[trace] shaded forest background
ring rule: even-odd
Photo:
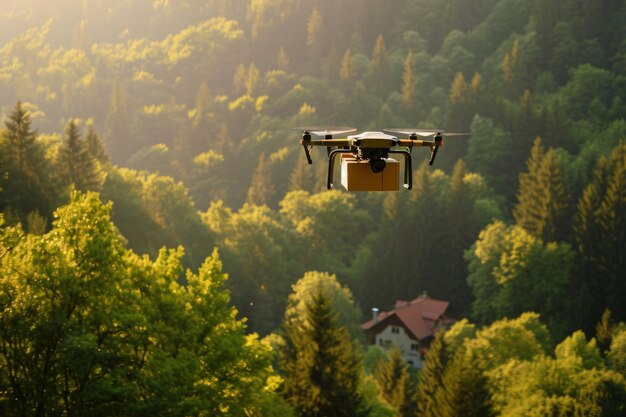
[[[548,328],[530,325],[542,348],[528,350],[560,360],[547,338],[584,346],[604,316],[604,326],[626,320],[626,144],[626,4],[620,0],[396,0],[389,2],[374,0],[127,1],[71,0],[54,2],[28,0],[0,4],[0,110],[4,124],[0,144],[0,209],[4,217],[3,255],[25,236],[57,236],[54,210],[99,210],[92,194],[71,197],[73,191],[95,191],[102,202],[113,202],[107,215],[123,238],[114,258],[128,249],[149,257],[123,261],[144,269],[161,268],[167,282],[188,283],[184,270],[220,263],[213,249],[218,248],[232,303],[246,323],[231,324],[239,330],[269,335],[282,325],[295,283],[309,271],[327,272],[353,294],[357,312],[350,323],[354,329],[372,307],[388,308],[398,299],[412,298],[423,292],[451,302],[452,314],[482,326],[535,311]],[[433,167],[417,164],[412,192],[355,194],[325,190],[326,163],[321,152],[308,167],[296,135],[283,132],[291,127],[318,124],[349,125],[367,131],[395,127],[432,128],[472,132],[469,139],[449,139]],[[461,327],[457,345],[485,334]],[[510,378],[487,362],[485,374],[500,381]],[[254,400],[259,408],[282,409],[277,399]],[[164,255],[163,247],[180,248],[176,255]],[[608,349],[612,336],[597,339]],[[515,372],[535,373],[525,364]],[[462,355],[478,360],[470,347]],[[600,363],[593,350],[590,368]]]

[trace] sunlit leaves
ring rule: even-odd
[[[186,271],[187,286],[180,285],[182,249],[161,251],[155,261],[134,254],[123,247],[123,241],[109,217],[111,205],[101,204],[96,194],[73,195],[71,204],[58,210],[52,231],[42,236],[25,235],[17,228],[2,228],[0,265],[3,271],[0,281],[1,341],[0,358],[0,399],[3,409],[14,415],[67,415],[72,413],[102,415],[163,415],[163,409],[176,414],[245,415],[275,404],[278,409],[287,410],[275,394],[276,378],[269,365],[269,350],[253,336],[245,337],[243,322],[236,319],[236,310],[230,306],[218,255],[215,251],[196,272]]]

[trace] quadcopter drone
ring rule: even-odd
[[[348,136],[344,138],[334,138],[338,135],[344,135],[356,132],[357,128],[344,127],[310,126],[293,129],[302,133],[301,141],[308,163],[312,165],[311,150],[314,146],[323,146],[327,147],[328,163],[327,188],[333,189],[335,158],[341,154],[341,183],[347,191],[391,191],[399,189],[399,162],[388,156],[393,155],[401,155],[404,159],[404,174],[403,187],[409,191],[412,187],[412,159],[411,152],[413,147],[430,147],[429,165],[433,164],[439,148],[444,145],[444,137],[463,135],[468,133],[446,133],[441,130],[407,129],[383,129],[384,132],[364,132]],[[417,137],[432,137],[432,140],[422,140]],[[321,139],[313,139],[314,135]]]

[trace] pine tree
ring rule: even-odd
[[[95,132],[91,126],[88,129],[85,139],[88,152],[96,161],[103,165],[108,165],[111,161],[109,156],[99,135]]]
[[[32,164],[32,156],[36,138],[38,134],[36,130],[31,130],[31,120],[27,111],[23,109],[21,102],[18,102],[13,111],[5,122],[6,132],[5,134],[9,143],[9,163],[21,172],[34,168],[29,164]]]
[[[390,78],[390,67],[389,58],[386,49],[384,39],[380,34],[377,39],[372,53],[372,57],[370,61],[370,75],[374,91],[380,94],[384,94],[388,93],[388,85]]]
[[[271,180],[271,176],[267,162],[267,159],[264,152],[259,157],[258,164],[253,174],[250,186],[248,190],[247,199],[248,203],[256,205],[269,205],[273,198],[275,193],[275,188]]]
[[[284,395],[294,408],[299,416],[308,417],[360,416],[366,415],[368,411],[364,405],[364,400],[358,389],[362,370],[361,358],[350,337],[347,328],[338,324],[337,314],[332,308],[330,297],[320,288],[306,304],[304,324],[301,320],[284,323],[286,334],[286,345],[281,352],[281,367],[284,372]]]
[[[474,109],[474,102],[473,85],[468,85],[467,81],[462,72],[457,72],[451,85],[449,97],[450,101],[450,107],[446,122],[450,129],[466,130],[472,121],[476,112]],[[472,84],[475,82],[480,83],[480,77],[476,80],[472,80]],[[462,152],[458,155],[463,155]]]
[[[589,310],[585,315],[588,321],[587,326],[592,329],[595,321],[599,319],[605,307],[610,309],[616,320],[621,321],[626,319],[626,307],[623,301],[626,296],[626,283],[622,276],[626,266],[626,144],[621,143],[613,151],[610,158],[602,157],[598,163],[593,179],[584,190],[578,202],[574,226],[577,247],[583,261],[581,271],[581,293]]]
[[[479,362],[475,356],[470,353],[458,352],[445,371],[442,381],[442,388],[436,392],[436,401],[438,405],[437,416],[442,417],[486,417],[495,416],[492,406],[491,396],[489,390],[489,382],[482,370]]]
[[[351,81],[352,77],[352,70],[351,66],[352,54],[351,49],[348,48],[344,53],[340,70],[340,77],[342,81],[347,82]]]
[[[438,395],[438,391],[442,389],[444,374],[447,368],[448,360],[447,345],[444,338],[444,332],[438,332],[431,344],[427,352],[425,364],[421,372],[417,388],[417,404],[420,417],[439,417],[438,411],[442,405],[440,403],[440,394]]]
[[[309,53],[309,58],[313,62],[319,58],[322,51],[323,44],[324,26],[322,16],[316,6],[314,6],[307,22],[307,37],[306,42]]]
[[[260,79],[260,71],[257,66],[253,63],[251,63],[248,68],[246,77],[245,82],[245,90],[247,95],[253,96],[256,87]]]
[[[562,176],[560,161],[552,148],[545,151],[541,144],[541,138],[536,138],[531,154],[527,162],[527,172],[521,173],[519,177],[518,202],[513,212],[517,224],[535,236],[546,242],[557,240],[562,240],[564,233],[563,221],[565,212],[567,208],[567,196]]]
[[[457,72],[451,86],[450,91],[450,100],[451,104],[456,105],[465,103],[467,101],[467,97],[468,87],[467,82],[462,72]]]
[[[399,349],[394,349],[389,352],[388,357],[380,362],[375,370],[374,375],[380,396],[384,400],[396,410],[396,417],[408,417],[417,415],[417,405],[415,402],[415,382],[413,381],[409,372],[409,367],[406,360]]]
[[[66,129],[66,139],[62,144],[59,150],[58,161],[59,169],[62,178],[66,184],[73,184],[79,190],[84,191],[96,189],[100,183],[100,177],[98,167],[93,156],[89,152],[86,142],[81,140],[79,131],[74,121],[70,120]]]
[[[302,190],[308,191],[312,191],[314,184],[314,168],[310,166],[305,158],[302,157],[297,159],[297,161],[291,174],[289,180],[289,191]]]
[[[243,63],[238,65],[233,76],[233,86],[235,93],[240,94],[244,93],[246,85],[247,71],[245,66]]]
[[[598,343],[599,348],[604,352],[608,350],[611,344],[613,329],[613,325],[611,322],[611,312],[609,309],[605,309],[602,315],[601,319],[596,326],[596,339]]]
[[[445,204],[441,205],[437,212],[441,219],[449,226],[441,231],[442,235],[439,241],[444,242],[441,246],[434,245],[448,254],[448,262],[441,266],[441,279],[431,288],[435,293],[448,294],[449,299],[455,306],[458,312],[469,311],[472,301],[471,292],[467,282],[467,265],[464,259],[464,252],[475,240],[482,225],[475,220],[474,204],[476,200],[472,196],[468,186],[464,181],[468,169],[462,159],[457,159],[450,180],[449,196]]]
[[[403,102],[408,108],[412,108],[415,103],[416,79],[414,71],[414,65],[413,54],[410,49],[404,61],[404,69],[402,77],[402,96]]]
[[[107,119],[105,137],[112,160],[116,163],[122,163],[126,161],[136,149],[130,132],[130,123],[126,112],[124,94],[121,81],[118,79],[113,82],[111,98],[111,106]]]
[[[6,128],[2,134],[5,138],[6,150],[0,157],[2,168],[0,176],[0,211],[14,213],[18,221],[25,221],[28,213],[37,211],[45,217],[50,216],[58,196],[57,191],[56,176],[49,166],[44,154],[43,146],[36,140],[38,133],[31,128],[31,119],[29,114],[19,101],[4,123]]]

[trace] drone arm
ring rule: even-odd
[[[312,146],[329,146],[340,147],[351,146],[351,141],[347,139],[321,139],[319,140],[301,140],[301,145]]]
[[[418,140],[405,139],[402,139],[398,140],[398,146],[403,146],[411,148],[412,147],[423,147],[432,146],[436,143],[432,141]],[[443,146],[442,142],[439,146]]]

